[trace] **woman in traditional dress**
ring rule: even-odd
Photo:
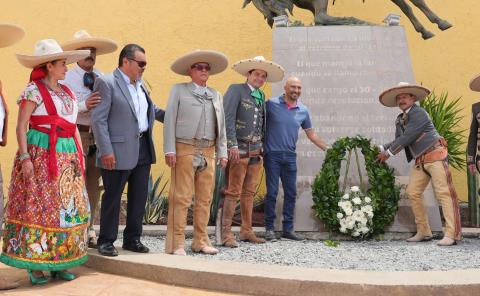
[[[67,71],[66,65],[89,56],[89,50],[63,51],[54,39],[47,39],[36,42],[34,55],[23,55],[17,54],[17,58],[22,65],[32,69],[30,82],[17,100],[20,106],[16,131],[19,148],[14,163],[5,218],[3,249],[0,261],[8,265],[27,270],[32,284],[44,284],[49,282],[42,271],[49,271],[53,277],[58,277],[65,280],[72,280],[76,277],[66,270],[86,262],[87,234],[90,216],[89,204],[84,182],[82,149],[78,130],[75,125],[78,109],[75,95],[65,86],[57,82],[63,80]]]

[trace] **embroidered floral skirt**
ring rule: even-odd
[[[68,269],[82,264],[87,260],[88,238],[88,227],[90,216],[90,209],[82,171],[76,147],[73,138],[58,138],[56,148],[58,167],[58,177],[48,177],[48,134],[32,129],[27,132],[28,151],[31,156],[34,168],[34,176],[25,182],[22,177],[20,162],[17,157],[14,163],[5,216],[3,250],[0,261],[8,265],[23,269],[53,271]]]

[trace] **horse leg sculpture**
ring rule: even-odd
[[[315,11],[315,24],[318,25],[371,25],[371,23],[358,19],[354,17],[334,17],[327,14],[328,0],[312,0],[314,1],[296,0],[298,1],[293,1],[298,7],[302,7],[306,5],[305,2],[313,2],[313,6]]]
[[[448,29],[453,26],[449,23],[449,22],[438,17],[427,5],[424,0],[410,0],[411,2],[423,12],[432,23],[436,23],[437,24],[439,29],[443,31],[444,30]]]
[[[423,26],[418,20],[413,13],[413,11],[409,5],[404,1],[406,0],[391,0],[392,2],[396,4],[409,19],[417,32],[421,33],[423,39],[428,39],[434,37],[434,34],[424,28]]]

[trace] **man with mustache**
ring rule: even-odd
[[[101,99],[98,92],[93,92],[93,87],[96,77],[102,75],[98,70],[94,68],[96,61],[96,56],[106,54],[113,52],[117,49],[117,42],[106,38],[92,37],[86,30],[82,30],[75,33],[73,40],[66,42],[62,45],[63,50],[68,50],[87,49],[91,51],[90,56],[77,62],[74,67],[67,72],[65,78],[64,82],[76,95],[78,99],[79,113],[77,119],[77,126],[80,132],[85,159],[85,167],[86,187],[90,204],[91,216],[88,245],[92,248],[96,247],[97,239],[93,227],[100,196],[100,169],[96,167],[95,162],[96,161],[95,154],[96,149],[94,136],[91,127],[91,111],[95,106],[99,104]]]
[[[447,143],[438,133],[426,111],[414,102],[424,99],[431,91],[422,86],[401,82],[398,86],[385,90],[379,97],[380,103],[387,107],[399,107],[402,113],[397,116],[395,140],[380,147],[381,151],[376,158],[382,163],[405,148],[407,161],[415,160],[415,164],[412,168],[406,192],[411,204],[417,226],[417,233],[406,242],[417,242],[428,241],[432,239],[432,233],[428,222],[428,218],[421,195],[431,180],[436,197],[441,205],[445,220],[444,237],[436,244],[440,246],[448,246],[455,245],[457,241],[461,239],[461,229],[459,207],[456,193],[449,168],[448,159]]]
[[[265,199],[265,227],[266,229],[265,240],[275,240],[274,223],[276,216],[275,210],[276,198],[278,193],[279,179],[281,179],[284,193],[283,216],[283,230],[282,237],[293,240],[303,240],[304,238],[294,232],[294,213],[297,193],[296,186],[297,169],[296,156],[296,143],[298,139],[298,132],[301,127],[304,130],[309,140],[318,147],[325,151],[327,147],[326,143],[318,136],[314,130],[311,122],[308,108],[299,100],[302,88],[302,82],[296,77],[289,77],[286,82],[284,88],[285,93],[281,96],[270,99],[266,104],[267,116],[266,127],[266,134],[264,148],[264,164],[266,176],[267,193]]]

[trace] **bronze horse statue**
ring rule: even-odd
[[[329,0],[244,0],[243,9],[251,2],[264,16],[270,26],[272,26],[274,17],[282,15],[292,14],[294,6],[311,11],[314,15],[315,25],[368,25],[368,22],[352,17],[336,17],[328,15],[327,11]],[[390,0],[397,5],[410,20],[417,32],[421,33],[423,39],[433,38],[434,34],[426,29],[415,16],[412,9],[408,4],[406,0]],[[440,30],[445,30],[453,26],[449,22],[438,17],[427,5],[424,0],[410,0],[410,2],[423,12],[432,23],[436,23]]]

